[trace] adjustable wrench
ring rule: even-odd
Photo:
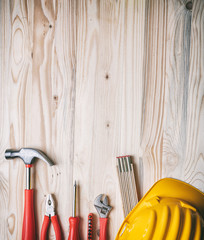
[[[100,233],[99,240],[106,240],[107,238],[107,227],[108,215],[112,208],[112,207],[108,205],[108,199],[106,195],[104,196],[104,200],[102,200],[103,194],[101,194],[97,196],[94,202],[94,205],[99,215],[100,219]]]

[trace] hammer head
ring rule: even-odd
[[[34,159],[34,158],[38,158],[49,164],[50,166],[54,165],[52,161],[41,151],[37,149],[31,148],[22,148],[19,150],[7,149],[5,152],[5,158],[7,159],[11,159],[16,158],[18,157],[22,159],[26,165],[32,164]]]

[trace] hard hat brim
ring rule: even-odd
[[[171,198],[178,199],[182,201],[186,202],[196,209],[202,217],[204,220],[204,193],[203,193],[199,190],[191,185],[184,182],[183,181],[171,178],[164,178],[155,183],[145,195],[133,209],[127,216],[124,221],[120,228],[116,237],[115,240],[120,239],[119,235],[120,236],[126,224],[131,222],[133,215],[136,216],[138,212],[147,207],[147,203],[148,201],[157,197],[164,198]]]

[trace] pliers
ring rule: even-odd
[[[48,194],[46,200],[46,212],[44,218],[42,227],[41,232],[41,240],[46,240],[47,238],[47,234],[50,221],[50,218],[53,225],[56,237],[56,240],[61,240],[62,238],[61,231],[57,215],[56,216],[54,209],[55,211],[54,201],[51,195],[52,194]]]

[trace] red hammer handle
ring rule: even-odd
[[[24,214],[23,225],[22,236],[22,240],[36,240],[35,225],[34,211],[33,202],[33,189],[28,190],[26,189],[25,190]]]
[[[107,226],[108,218],[100,218],[100,233],[99,240],[106,240],[107,238]]]

